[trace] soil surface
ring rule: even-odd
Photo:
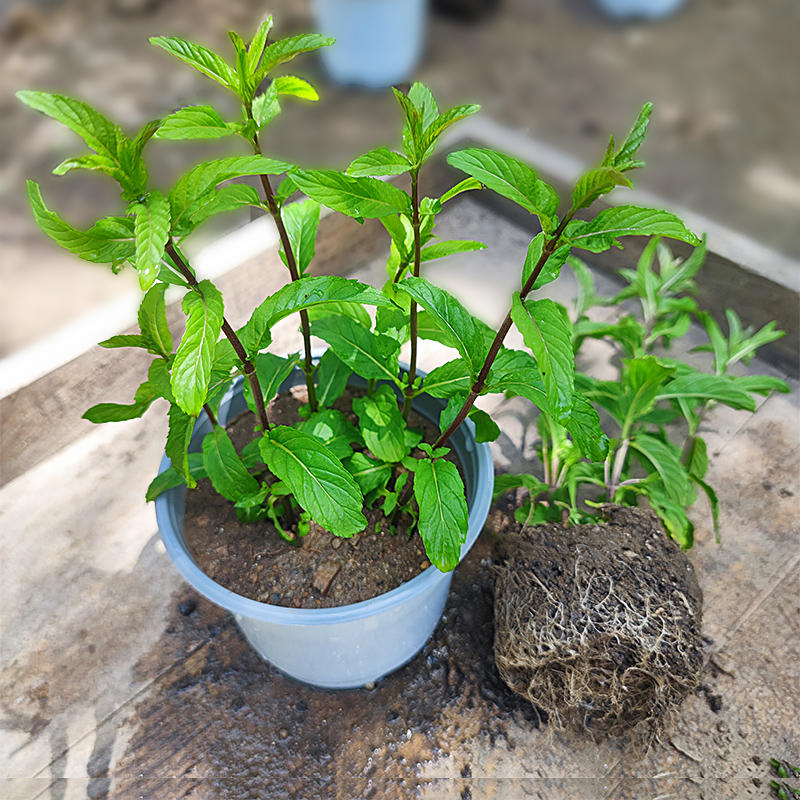
[[[215,493],[209,479],[202,479],[196,489],[187,493],[185,528],[189,548],[198,566],[215,581],[240,595],[272,605],[299,608],[325,608],[343,606],[372,598],[396,588],[430,567],[421,538],[416,531],[409,535],[410,518],[407,514],[398,519],[395,531],[380,509],[363,509],[368,522],[365,530],[348,539],[334,536],[312,520],[310,531],[295,545],[285,542],[269,519],[247,524],[238,521],[233,503]],[[278,396],[269,406],[270,419],[276,423],[290,425],[300,421],[298,410],[307,400],[304,387],[296,387],[291,394]],[[255,416],[247,411],[227,427],[238,452],[254,437]],[[438,428],[425,417],[412,411],[408,427],[423,431],[424,441],[434,442],[439,433]],[[357,418],[350,408],[352,398],[364,392],[348,392],[333,405],[357,424]]]
[[[549,711],[556,722],[572,723],[600,733],[627,733],[640,723],[649,722],[651,734],[661,727],[689,692],[697,688],[703,662],[701,633],[702,595],[691,563],[677,545],[666,537],[652,511],[636,508],[609,507],[605,511],[607,523],[566,527],[556,524],[529,527],[513,526],[497,540],[498,577],[496,587],[495,657],[501,674],[511,688]]]

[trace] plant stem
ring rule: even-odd
[[[300,280],[298,269],[293,249],[268,177],[265,173],[259,176],[270,213],[276,225],[286,258],[286,264],[293,282]],[[307,310],[299,311],[305,354],[303,369],[306,379],[310,410],[315,413],[318,409],[314,380],[315,366],[312,358],[310,324]],[[256,155],[262,155],[258,134],[253,137],[252,143]],[[246,108],[249,119],[253,119],[251,107]]]
[[[204,404],[203,407],[212,425],[212,426],[216,427],[218,424],[217,418],[208,404]]]
[[[255,368],[240,340],[226,319],[223,316],[222,329],[242,363],[244,371],[250,383],[256,405],[259,421],[265,431],[271,430],[267,415],[262,391],[258,381]],[[181,274],[194,291],[200,291],[198,282],[191,270],[178,252],[172,239],[169,238],[165,247],[166,251]]]
[[[404,397],[402,412],[403,421],[407,423],[414,393],[413,388],[416,377],[416,371],[418,344],[418,312],[417,303],[412,299],[410,309],[410,338],[411,346],[410,363]],[[414,238],[414,258],[413,273],[414,277],[420,277],[421,251],[421,238],[420,231],[421,225],[419,209],[419,188],[418,184],[419,172],[418,168],[411,172],[412,227]]]
[[[607,500],[610,502],[620,486],[620,480],[625,460],[630,444],[630,439],[626,437],[622,442],[614,457],[614,463],[610,481],[607,485]]]
[[[476,400],[484,388],[488,375],[512,323],[511,311],[509,311],[493,341],[482,368],[465,401],[460,411],[449,427],[439,438],[433,446],[435,448],[443,446],[466,419]],[[574,209],[564,217],[553,235],[544,246],[542,254],[533,271],[520,292],[520,299],[524,301],[532,289],[547,261],[556,249],[567,225],[574,213]]]

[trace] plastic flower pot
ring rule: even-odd
[[[209,578],[195,563],[187,547],[184,534],[185,486],[164,492],[155,502],[160,535],[176,567],[194,589],[233,614],[240,628],[258,654],[288,676],[315,686],[334,689],[355,688],[376,681],[403,665],[418,653],[432,634],[444,610],[452,575],[432,566],[398,588],[371,599],[343,607],[319,609],[297,609],[268,605],[236,594]],[[475,443],[474,426],[468,420],[450,440],[463,468],[469,511],[469,530],[460,555],[463,560],[482,530],[490,505],[493,483],[493,462],[488,444]],[[219,417],[222,426],[246,409],[240,378],[222,401]],[[422,396],[413,402],[415,409],[436,423],[445,401]],[[205,414],[197,420],[190,449],[199,452],[204,435],[212,429]],[[281,393],[305,381],[299,368],[282,384]],[[165,456],[159,472],[171,465]],[[367,385],[354,377],[351,385]]]
[[[684,0],[596,0],[598,4],[608,15],[618,19],[635,18],[658,19],[672,14],[683,4]]]
[[[312,5],[320,32],[336,39],[334,45],[321,49],[320,54],[331,80],[346,85],[354,84],[371,88],[382,88],[408,80],[421,54],[425,30],[427,7],[427,0],[313,0]]]

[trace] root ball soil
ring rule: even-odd
[[[495,621],[495,658],[498,670],[510,688],[547,712],[551,722],[561,727],[579,727],[593,735],[617,736],[636,728],[650,740],[657,735],[686,695],[698,686],[703,657],[701,633],[702,596],[692,565],[681,549],[664,534],[655,515],[641,508],[607,508],[607,523],[566,528],[557,524],[511,528],[499,538],[496,548]]]

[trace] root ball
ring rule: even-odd
[[[502,536],[496,550],[497,570],[495,589],[495,660],[500,674],[510,688],[547,712],[550,721],[559,727],[579,727],[593,735],[616,736],[636,729],[649,739],[657,735],[687,694],[697,688],[703,660],[701,633],[702,597],[691,562],[675,543],[668,540],[652,512],[636,508],[609,508],[607,523],[566,528],[556,524],[512,530]]]

